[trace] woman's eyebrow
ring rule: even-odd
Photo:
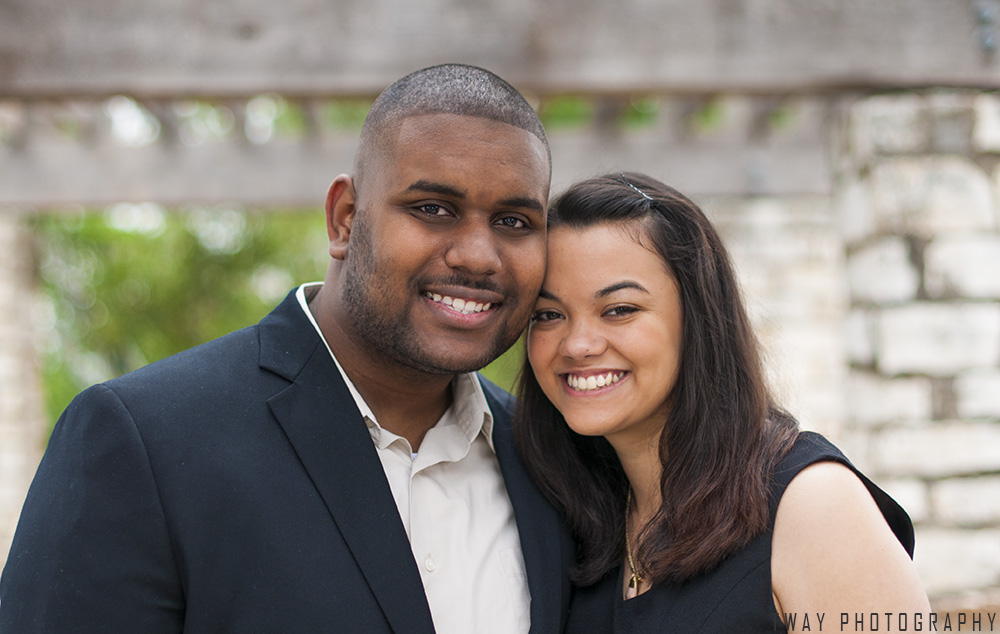
[[[608,286],[595,292],[595,297],[599,298],[603,298],[620,290],[629,289],[634,289],[647,294],[651,294],[647,289],[637,282],[630,280],[618,282]],[[552,301],[560,301],[558,297],[546,289],[542,288],[539,292],[540,298]]]
[[[630,280],[626,280],[608,286],[596,292],[594,297],[603,298],[620,290],[627,289],[634,289],[647,294],[651,294],[647,289],[637,282]]]

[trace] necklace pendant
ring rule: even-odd
[[[632,574],[629,579],[627,586],[626,595],[626,599],[635,598],[638,594],[639,579],[637,574]]]

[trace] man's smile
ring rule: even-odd
[[[473,299],[454,298],[447,295],[442,295],[426,291],[423,296],[430,298],[433,301],[448,307],[452,310],[466,315],[475,313],[479,313],[491,309],[493,302],[478,302]]]

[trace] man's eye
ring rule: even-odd
[[[419,210],[427,214],[436,216],[445,215],[446,211],[441,205],[430,203],[418,206]]]
[[[506,228],[517,229],[525,228],[529,225],[522,219],[515,216],[505,216],[498,221],[498,223]]]

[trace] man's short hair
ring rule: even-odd
[[[359,177],[368,154],[386,149],[386,134],[395,131],[406,117],[427,114],[452,114],[479,117],[512,125],[530,132],[542,142],[551,161],[548,142],[542,125],[537,114],[521,93],[503,79],[491,72],[475,66],[460,64],[443,64],[416,71],[394,82],[379,95],[367,115],[363,126],[355,168],[355,179]]]

